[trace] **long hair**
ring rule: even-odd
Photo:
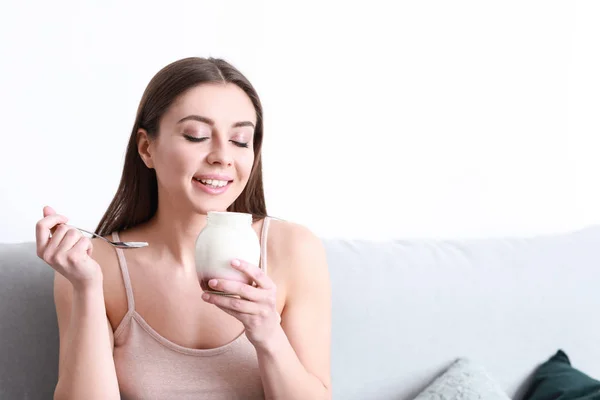
[[[127,229],[147,221],[155,215],[158,205],[158,188],[155,170],[147,167],[142,160],[138,152],[137,141],[137,133],[139,129],[145,129],[151,138],[156,138],[161,118],[176,98],[189,89],[203,83],[232,83],[241,88],[250,98],[256,111],[257,120],[254,137],[254,162],[247,185],[235,201],[228,207],[228,211],[250,213],[256,221],[267,216],[263,185],[261,151],[263,136],[263,123],[262,106],[257,93],[246,77],[229,63],[221,59],[190,57],[173,62],[162,69],[151,79],[142,96],[127,148],[120,183],[115,195],[96,228],[96,233],[103,236],[113,232]]]

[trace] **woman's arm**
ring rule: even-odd
[[[331,399],[330,366],[331,304],[330,283],[325,251],[319,239],[307,230],[298,226],[290,226],[288,254],[284,254],[287,261],[284,267],[289,269],[289,276],[285,307],[282,313],[281,329],[277,330],[272,340],[263,348],[257,348],[258,358],[266,399]]]
[[[74,289],[70,282],[56,272],[55,277],[55,300],[60,336],[59,377],[55,392],[54,399],[58,400],[67,399],[100,399],[107,400],[120,398],[113,357],[113,337],[112,328],[107,319],[104,300],[102,281],[95,285],[80,289]]]
[[[59,331],[59,377],[54,396],[55,399],[93,399],[112,400],[120,397],[112,353],[113,347],[112,327],[108,321],[104,302],[103,275],[100,265],[108,252],[99,250],[96,259],[92,258],[93,244],[91,240],[83,236],[80,231],[67,225],[68,218],[57,214],[51,207],[45,207],[43,211],[44,218],[36,224],[36,239],[37,255],[55,270],[54,295]]]

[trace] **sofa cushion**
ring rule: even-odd
[[[563,350],[558,350],[557,353],[541,365],[536,371],[530,386],[522,400],[600,400],[600,381],[596,380],[582,372],[572,366],[567,354]]]
[[[37,257],[34,242],[23,244],[0,244],[0,354],[2,355],[0,363],[0,399],[52,399],[57,379],[58,346],[59,342],[56,316],[53,298],[53,269]]]
[[[443,374],[438,377],[422,392],[413,400],[511,400],[508,396],[488,374],[483,366],[469,359],[463,358],[458,358]]]
[[[334,399],[355,400],[412,399],[460,356],[480,362],[511,399],[520,399],[529,377],[542,360],[559,348],[568,348],[570,357],[576,357],[579,367],[593,376],[600,376],[600,348],[598,341],[600,318],[594,318],[600,308],[600,226],[569,233],[528,237],[510,237],[467,240],[415,239],[376,242],[361,240],[325,240],[332,284],[332,385]]]

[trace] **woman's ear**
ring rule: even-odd
[[[151,169],[154,167],[152,157],[151,140],[146,130],[142,129],[138,129],[137,136],[136,135],[138,152],[143,161],[147,167]]]

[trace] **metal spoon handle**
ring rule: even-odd
[[[117,242],[109,240],[100,235],[97,234],[77,227],[72,227],[82,232],[87,233],[91,235],[99,238],[118,248],[137,248],[149,246],[147,242]]]

